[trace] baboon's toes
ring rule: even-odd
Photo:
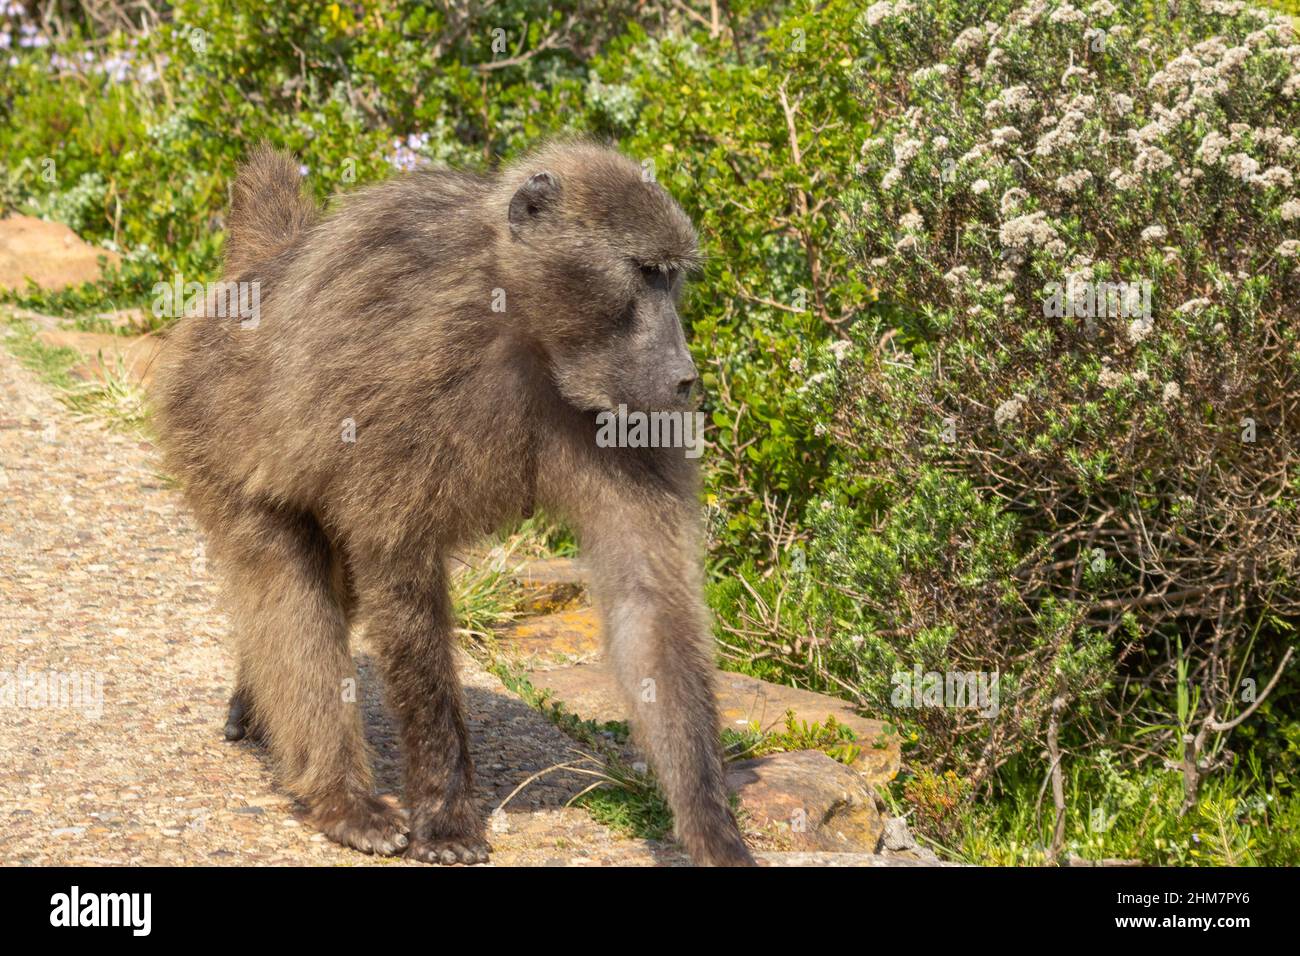
[[[366,794],[334,801],[320,807],[312,815],[313,822],[331,840],[365,853],[380,855],[396,855],[406,848],[409,842],[407,820],[400,810]]]
[[[449,839],[416,839],[405,852],[406,857],[428,863],[448,865],[458,864],[479,864],[488,862],[490,849],[487,843],[476,839],[455,840]]]

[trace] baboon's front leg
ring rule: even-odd
[[[441,562],[421,564],[423,573],[414,572],[412,564],[384,569],[396,577],[373,576],[362,596],[367,606],[367,628],[381,652],[390,702],[400,721],[405,761],[406,802],[410,810],[410,845],[405,855],[431,863],[486,863],[489,851],[482,820],[472,798],[472,767],[467,730],[462,711],[462,695],[455,662],[451,612],[444,569]]]
[[[673,811],[677,835],[697,863],[712,865],[754,865],[728,806],[720,744],[720,730],[713,684],[713,645],[702,597],[702,584],[693,503],[624,501],[588,518],[583,544],[591,570],[594,595],[602,613],[609,656],[631,714],[636,740],[646,750]]]

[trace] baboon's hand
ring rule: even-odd
[[[473,864],[486,863],[489,858],[490,847],[482,838],[467,837],[459,839],[416,839],[406,851],[405,857],[423,862],[447,865],[458,864]]]

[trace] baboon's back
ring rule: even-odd
[[[388,450],[374,460],[347,456],[339,432],[350,422],[367,425],[370,451],[399,448],[409,439],[431,448],[448,443],[413,413],[438,402],[441,422],[472,423],[475,412],[459,393],[494,384],[475,381],[492,355],[491,326],[482,322],[497,278],[493,252],[498,235],[482,210],[491,182],[469,174],[435,171],[410,174],[358,191],[322,217],[302,195],[298,167],[286,155],[260,149],[241,170],[234,190],[225,282],[258,284],[260,312],[255,321],[199,315],[179,319],[168,336],[154,388],[160,431],[170,468],[183,480],[201,516],[234,496],[288,503],[315,501],[329,493],[340,494],[338,469],[348,467],[352,482],[382,481]]]

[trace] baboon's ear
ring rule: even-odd
[[[532,222],[545,213],[559,198],[560,186],[556,177],[549,172],[542,171],[531,175],[513,196],[509,204],[508,217],[512,234],[516,236]]]

